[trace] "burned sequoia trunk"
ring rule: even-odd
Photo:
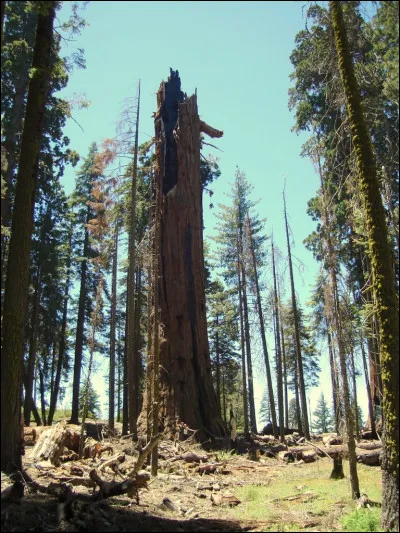
[[[170,435],[175,434],[178,424],[183,422],[193,429],[199,429],[198,436],[218,435],[224,431],[216,395],[213,388],[206,322],[203,248],[202,193],[200,173],[200,131],[214,137],[221,137],[223,133],[212,128],[201,121],[198,115],[196,94],[188,97],[180,90],[181,83],[178,73],[171,70],[171,74],[167,82],[162,82],[157,95],[158,110],[155,116],[156,156],[156,187],[161,196],[159,204],[159,241],[155,248],[159,250],[159,283],[160,328],[162,332],[159,353],[159,382],[160,386],[159,407],[159,419],[161,427]],[[147,403],[145,399],[139,424],[145,427]]]

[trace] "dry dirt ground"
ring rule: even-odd
[[[192,440],[181,442],[162,441],[159,445],[159,472],[157,477],[152,477],[145,488],[139,489],[139,502],[125,494],[95,501],[90,498],[94,491],[99,490],[90,479],[88,473],[94,468],[103,480],[120,482],[127,478],[138,456],[137,448],[130,440],[119,437],[105,440],[100,444],[112,447],[99,457],[64,462],[56,468],[47,461],[33,461],[30,457],[33,448],[27,446],[24,458],[24,467],[33,480],[43,486],[65,483],[73,489],[74,497],[62,502],[53,494],[44,494],[32,490],[27,482],[22,499],[5,497],[4,489],[13,485],[3,473],[1,482],[2,494],[1,531],[51,531],[168,532],[266,531],[269,527],[274,531],[285,530],[266,520],[250,520],[240,512],[243,503],[236,495],[240,487],[248,485],[271,486],[284,469],[290,469],[293,465],[282,459],[277,452],[275,456],[260,455],[257,461],[248,459],[248,453],[230,456],[226,451],[206,451]],[[301,530],[310,531],[324,531],[322,514],[304,513]],[[124,458],[110,467],[105,466],[107,461],[118,456]],[[317,461],[331,464],[331,459],[321,457]],[[201,472],[203,465],[209,465],[211,472]],[[197,456],[201,456],[203,460],[190,461]],[[302,468],[302,461],[297,461],[296,467]],[[305,468],[311,466],[303,463]]]

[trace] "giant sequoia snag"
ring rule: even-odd
[[[200,120],[197,109],[197,95],[188,97],[182,93],[178,72],[172,71],[167,82],[162,82],[157,95],[158,109],[155,118],[156,156],[156,168],[155,185],[161,195],[157,217],[160,217],[159,242],[159,277],[158,290],[160,315],[160,327],[163,333],[159,349],[159,422],[169,435],[175,432],[177,422],[183,422],[193,429],[198,429],[201,437],[208,433],[219,434],[223,428],[216,395],[213,388],[206,321],[203,244],[202,195],[200,172],[200,131],[214,137],[221,137],[223,133],[211,128]],[[140,423],[145,427],[146,421],[147,401],[145,400]]]

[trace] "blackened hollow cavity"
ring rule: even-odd
[[[177,150],[176,142],[173,133],[178,121],[178,104],[184,101],[184,94],[181,90],[181,82],[178,71],[174,71],[170,68],[170,75],[167,82],[165,82],[165,98],[161,108],[161,116],[163,121],[165,133],[165,159],[163,180],[162,185],[164,196],[178,183],[178,173]]]

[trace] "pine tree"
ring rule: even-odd
[[[101,172],[97,165],[96,156],[99,152],[95,142],[90,146],[88,154],[77,177],[76,186],[74,193],[74,200],[76,204],[77,212],[77,217],[76,221],[78,226],[77,236],[83,237],[83,243],[80,243],[82,247],[79,253],[80,257],[80,269],[79,296],[75,340],[75,347],[72,404],[71,423],[78,424],[79,400],[79,393],[81,385],[81,373],[83,357],[83,351],[85,339],[85,324],[91,311],[91,302],[89,301],[90,289],[90,282],[94,280],[92,273],[92,269],[89,261],[93,256],[97,255],[90,246],[89,237],[87,226],[95,215],[90,205],[90,192],[94,183],[100,176]]]
[[[313,413],[313,429],[320,433],[326,433],[332,431],[333,425],[333,421],[332,412],[327,403],[324,395],[322,391],[318,400],[316,408]]]
[[[20,393],[22,382],[23,332],[24,322],[24,314],[27,304],[31,239],[33,226],[33,210],[40,145],[40,138],[43,128],[44,112],[51,74],[51,67],[50,63],[56,2],[49,2],[40,6],[41,10],[38,18],[33,61],[32,65],[34,70],[30,83],[22,138],[9,251],[4,301],[2,359],[1,368],[3,376],[7,376],[7,380],[3,383],[1,393],[1,462],[2,470],[9,472],[21,469],[21,451],[22,447],[20,425]]]

